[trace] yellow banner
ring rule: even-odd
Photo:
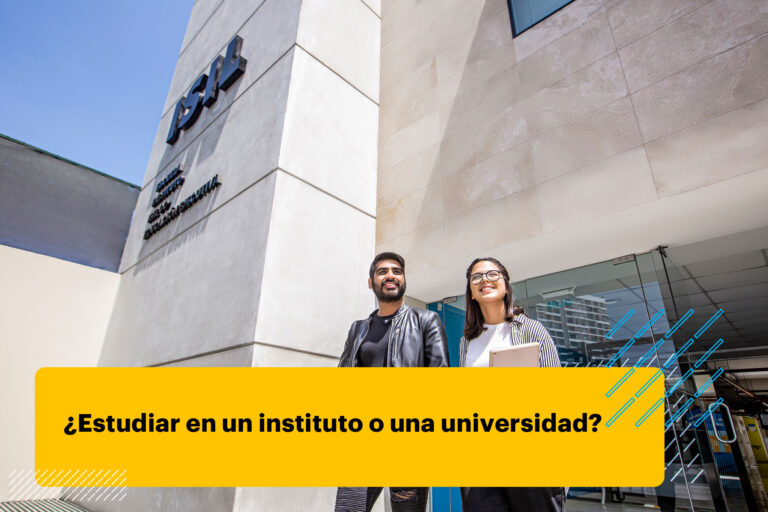
[[[55,478],[38,478],[38,484],[49,486],[89,486],[85,476],[96,471],[120,472],[122,481],[97,485],[160,486],[658,486],[664,478],[664,378],[652,368],[46,368],[36,374],[36,470]]]

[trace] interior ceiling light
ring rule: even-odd
[[[563,297],[574,296],[575,287],[571,286],[566,288],[550,291],[542,292],[542,298],[545,300],[555,299]]]

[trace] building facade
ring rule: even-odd
[[[500,259],[510,270],[518,303],[548,326],[567,366],[650,364],[663,367],[670,386],[721,338],[729,343],[668,401],[670,414],[720,366],[732,369],[730,379],[754,396],[716,385],[700,397],[699,413],[723,395],[746,416],[760,416],[761,368],[768,354],[763,328],[768,305],[768,32],[767,0],[579,0],[560,2],[527,30],[513,30],[514,0],[246,0],[196,0],[119,263],[119,284],[108,317],[98,363],[104,366],[335,366],[350,322],[366,315],[376,306],[366,284],[368,266],[376,251],[395,251],[406,257],[409,300],[439,312],[448,331],[452,360],[456,358],[463,317],[464,273],[472,258],[487,255]],[[607,493],[640,507],[669,499],[694,510],[739,510],[760,503],[761,493],[746,483],[748,454],[715,446],[720,427],[688,429],[683,410],[674,426],[665,485],[656,489],[616,489]],[[100,510],[233,511],[331,510],[335,489],[134,489],[118,504],[91,504]],[[722,318],[683,361],[669,358],[720,309]],[[435,511],[459,510],[455,489],[434,489],[431,505]],[[683,319],[688,319],[664,347],[658,343]],[[574,497],[595,497],[587,489],[571,491]]]

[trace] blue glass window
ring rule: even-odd
[[[543,20],[574,0],[508,0],[510,11],[510,17],[512,21],[514,37]]]

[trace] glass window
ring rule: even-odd
[[[543,20],[574,0],[508,0],[510,11],[510,16],[512,23],[514,36],[516,36]]]

